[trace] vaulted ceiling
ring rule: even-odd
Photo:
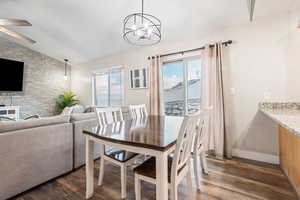
[[[41,52],[61,60],[68,58],[75,63],[85,62],[96,58],[132,48],[135,48],[122,40],[122,21],[125,16],[134,12],[139,12],[141,8],[141,0],[0,0],[0,6],[1,10],[0,14],[0,18],[18,18],[25,19],[32,23],[33,27],[12,27],[11,29],[28,36],[37,41],[37,43],[33,45],[7,37],[6,35],[0,33],[0,37],[8,38],[30,48]],[[162,20],[162,41],[174,40],[197,33],[203,33],[218,29],[235,24],[249,22],[249,15],[246,0],[145,0],[145,12],[156,16]],[[300,5],[300,0],[256,0],[255,18],[270,15],[287,11]]]

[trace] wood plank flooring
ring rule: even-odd
[[[297,196],[287,179],[278,166],[255,162],[242,159],[222,160],[217,160],[213,158],[208,158],[209,174],[202,177],[201,192],[197,191],[194,183],[194,191],[192,199],[199,200],[296,200]],[[44,184],[11,199],[18,200],[81,200],[85,199],[85,167],[82,168]],[[115,200],[120,199],[120,171],[118,167],[108,164],[105,166],[104,184],[100,188],[96,183],[98,175],[99,160],[96,161],[95,178],[95,196],[90,200]],[[142,183],[142,200],[155,200],[155,186],[148,183]],[[128,199],[134,200],[134,182],[132,170],[128,169],[127,185]],[[179,187],[179,200],[186,200],[190,199],[188,195],[184,180]]]

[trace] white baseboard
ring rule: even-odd
[[[252,160],[254,160],[268,163],[275,164],[279,164],[279,156],[268,154],[256,152],[251,151],[247,151],[238,149],[233,149],[232,151],[232,155],[237,157],[244,158]]]

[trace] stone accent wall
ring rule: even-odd
[[[11,96],[12,98],[12,105],[16,106],[20,106],[21,112],[21,118],[27,115],[36,114],[43,116],[50,116],[54,114],[55,108],[55,98],[64,92],[70,90],[70,80],[65,81],[63,77],[64,75],[64,63],[55,59],[7,40],[0,37],[0,58],[15,60],[24,62],[24,91],[17,93],[0,93],[0,104],[11,105]],[[1,68],[6,66],[0,66]]]

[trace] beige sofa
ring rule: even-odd
[[[38,119],[14,121],[6,121],[0,122],[0,200],[3,200],[18,194],[42,183],[71,171],[85,164],[85,139],[82,132],[85,128],[97,126],[97,121],[95,113],[77,113],[79,114],[63,115]],[[100,144],[95,144],[94,154],[96,159],[100,157]],[[128,114],[125,113],[124,118],[128,118]]]
[[[77,168],[85,164],[85,138],[83,134],[83,130],[86,128],[93,127],[97,126],[97,121],[95,113],[81,113],[79,114],[72,114],[71,117],[71,123],[73,124],[73,128],[74,148],[74,157],[73,168]],[[94,155],[95,159],[99,158],[100,156],[100,145],[95,143],[94,148]]]
[[[72,170],[73,168],[73,130],[72,125],[70,122],[70,116],[65,115],[32,120],[25,120],[13,122],[0,122],[0,159],[1,163],[0,168],[0,199],[6,199],[33,187]]]

